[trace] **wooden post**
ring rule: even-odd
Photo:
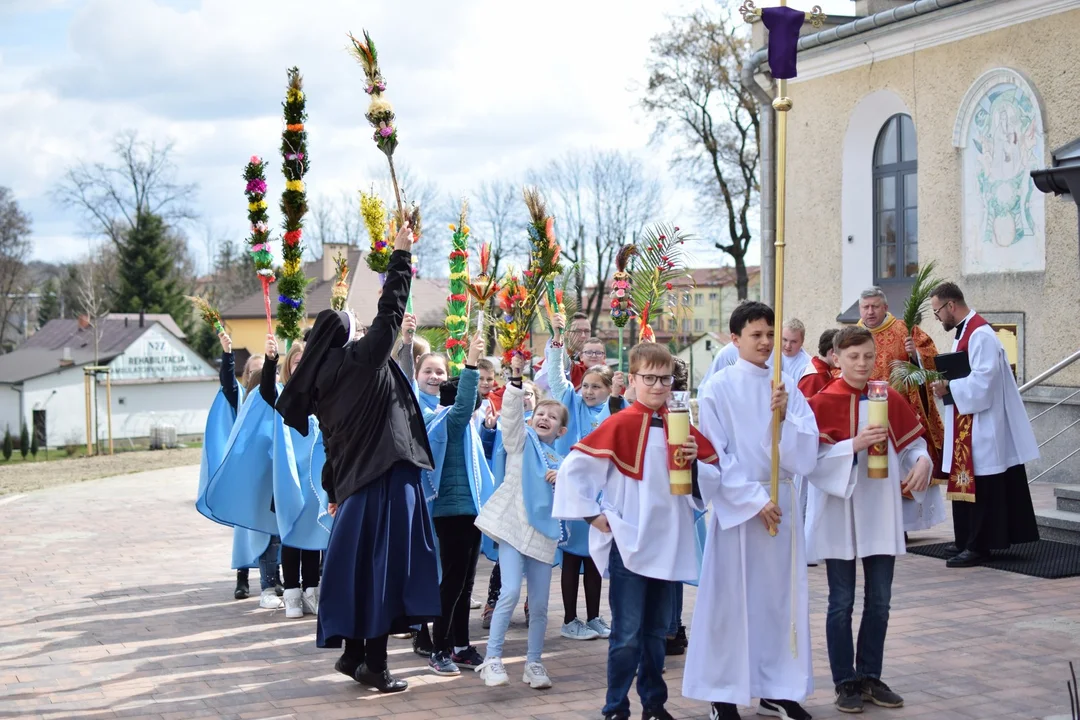
[[[91,390],[90,373],[84,369],[84,380],[86,416],[87,457],[93,456],[94,452],[92,442],[92,436],[91,425],[92,421],[91,398]]]
[[[112,429],[111,406],[111,373],[109,369],[105,369],[106,383],[107,405],[107,422],[108,432],[109,452],[110,456],[114,454],[114,446]]]

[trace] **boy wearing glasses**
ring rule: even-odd
[[[672,717],[664,708],[669,693],[662,677],[666,634],[672,615],[673,581],[695,581],[699,573],[694,509],[704,509],[698,497],[671,495],[665,422],[673,377],[673,359],[667,347],[653,343],[640,343],[630,351],[630,383],[636,394],[636,402],[609,418],[572,448],[557,475],[553,516],[567,520],[584,519],[591,524],[588,550],[601,575],[609,569],[612,622],[608,658],[608,688],[603,712],[606,720],[629,720],[629,689],[637,677],[644,720],[668,720]],[[690,437],[680,449],[682,459],[689,461],[696,479],[699,469],[717,460],[709,442],[693,427]]]
[[[713,375],[698,392],[700,427],[719,455],[720,472],[701,474],[702,501],[713,504],[690,637],[682,695],[711,702],[713,720],[739,720],[737,705],[749,705],[754,697],[760,698],[759,715],[805,720],[812,716],[799,705],[813,690],[806,568],[803,533],[792,476],[808,476],[816,466],[819,438],[815,417],[793,379],[784,375],[784,387],[772,388],[773,373],[766,363],[774,348],[774,310],[759,301],[740,304],[729,318],[732,341],[739,349],[739,361]],[[773,413],[778,407],[783,413],[779,447],[781,480],[777,505],[770,500]]]

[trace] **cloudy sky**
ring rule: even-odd
[[[78,216],[53,204],[48,193],[76,159],[107,160],[112,139],[119,130],[134,129],[145,139],[173,140],[181,181],[198,183],[200,223],[189,230],[196,253],[206,226],[242,241],[246,231],[240,172],[252,153],[276,159],[286,67],[300,66],[308,98],[311,171],[306,178],[310,194],[334,197],[366,186],[385,161],[372,144],[364,113],[363,73],[346,52],[346,32],[368,28],[377,42],[399,120],[402,156],[416,173],[436,182],[443,191],[464,194],[486,179],[520,179],[525,171],[573,149],[623,149],[639,154],[668,185],[665,213],[678,217],[687,202],[666,176],[666,152],[649,144],[651,125],[637,108],[650,37],[666,27],[666,16],[694,5],[682,0],[550,0],[536,5],[497,0],[309,0],[305,2],[234,0],[0,0],[0,113],[6,128],[0,135],[0,180],[34,218],[35,257],[50,260],[75,259],[91,246]],[[851,0],[818,0],[827,12],[852,12]]]

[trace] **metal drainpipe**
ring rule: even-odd
[[[773,96],[756,81],[756,74],[767,58],[767,46],[754,52],[742,70],[742,82],[759,102],[761,129],[761,276],[761,297],[763,301],[774,296],[775,188],[774,131],[774,112],[771,105]],[[804,36],[799,41],[797,50],[802,51],[823,46],[908,19],[975,0],[918,0],[909,4],[857,19],[851,22]],[[980,0],[985,5],[991,0]]]

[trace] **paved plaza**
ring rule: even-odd
[[[258,610],[257,599],[232,600],[234,574],[229,571],[230,533],[199,516],[193,507],[198,469],[189,467],[90,481],[0,499],[0,717],[37,718],[396,718],[599,718],[605,683],[605,643],[566,641],[556,634],[561,615],[557,581],[553,583],[546,662],[555,688],[539,693],[518,682],[523,661],[525,620],[519,608],[506,648],[513,686],[488,690],[473,673],[450,679],[431,676],[406,642],[391,639],[391,667],[412,685],[407,693],[388,697],[371,693],[331,669],[337,654],[314,647],[315,619],[287,620],[282,612]],[[1049,581],[985,569],[949,570],[939,561],[909,554],[898,563],[886,657],[886,681],[907,699],[899,711],[867,707],[866,718],[949,720],[1046,717],[1068,713],[1068,661],[1080,658],[1080,579]],[[815,718],[836,718],[824,642],[825,574],[823,567],[810,569],[814,664],[818,690],[806,705]],[[673,694],[668,708],[676,718],[706,718],[707,705],[679,697],[684,658],[670,658],[666,677]],[[484,595],[490,565],[482,560],[475,596]],[[483,652],[485,636],[475,612],[474,640]],[[945,539],[945,532],[920,533],[919,541]],[[1049,502],[1049,488],[1038,487],[1036,504]],[[690,618],[695,594],[687,591],[686,621]],[[257,595],[257,570],[251,573]]]

